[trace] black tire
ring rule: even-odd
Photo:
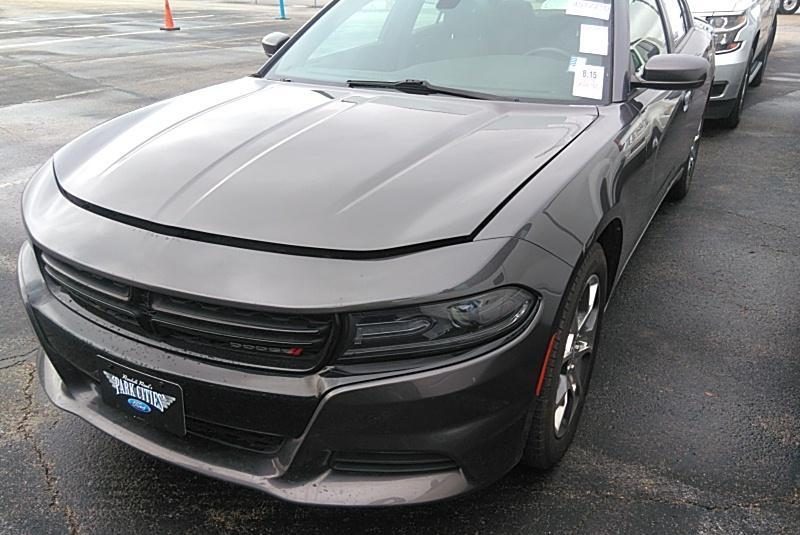
[[[778,12],[782,14],[793,14],[798,11],[798,8],[800,8],[800,3],[796,0],[781,0],[778,8]]]
[[[521,462],[530,467],[542,470],[550,469],[560,461],[573,439],[585,401],[591,376],[607,291],[607,264],[603,248],[596,243],[589,250],[574,275],[563,301],[552,348],[545,366],[542,388],[531,409],[530,424]],[[584,324],[593,323],[591,330],[592,342],[588,353],[581,357],[582,352],[573,353],[575,359],[565,359],[568,340],[575,342],[574,348],[583,337],[571,337],[570,333],[578,323],[578,311],[586,307],[587,288],[596,281],[595,301],[598,305],[596,314],[586,314]],[[559,392],[575,392],[569,387],[563,386],[566,380],[563,372],[568,369],[570,362],[580,363],[580,396],[573,405],[569,405],[571,418],[567,421],[559,417],[563,425],[556,429]],[[560,399],[567,400],[569,396],[565,395]],[[561,414],[568,414],[562,407]]]
[[[761,61],[761,66],[757,74],[750,84],[751,87],[758,87],[762,84],[764,75],[765,74],[770,53],[773,46],[777,30],[777,17],[774,21],[770,31],[770,35],[763,52],[763,57]]]
[[[720,120],[720,125],[728,129],[734,129],[739,126],[740,121],[748,85],[748,81],[754,55],[754,50],[751,50],[748,61],[748,66],[745,70],[738,94],[732,110],[728,116]]]
[[[702,123],[690,149],[690,152],[684,165],[682,175],[673,185],[667,195],[667,200],[671,202],[677,202],[683,200],[686,196],[690,188],[699,152],[700,143],[702,128]]]

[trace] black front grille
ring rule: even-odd
[[[227,446],[234,447],[260,453],[272,455],[276,454],[284,443],[283,437],[225,426],[186,416],[186,427],[188,435],[212,441]]]
[[[193,356],[231,364],[301,372],[314,369],[326,358],[332,344],[336,318],[330,315],[281,314],[172,296],[139,288],[88,271],[40,253],[42,269],[49,286],[58,299],[68,306],[80,309],[127,331],[150,338]]]
[[[338,471],[348,472],[382,474],[404,474],[423,473],[457,469],[458,467],[454,461],[448,457],[434,453],[418,452],[337,452],[332,457],[330,463],[331,468]]]

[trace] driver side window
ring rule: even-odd
[[[656,55],[668,53],[667,40],[664,28],[662,13],[656,0],[631,0],[629,13],[630,17],[630,53],[632,65],[637,75],[641,74],[647,60]]]

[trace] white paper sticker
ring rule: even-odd
[[[581,57],[571,56],[569,64],[567,71],[570,72],[575,72],[577,67],[585,66],[587,62],[587,58]]]
[[[600,66],[595,66],[585,65],[575,69],[572,93],[574,96],[598,100],[603,99],[604,77],[604,67]]]
[[[609,20],[610,16],[611,4],[587,0],[570,0],[566,8],[566,14],[593,18],[604,20]]]
[[[608,38],[609,28],[605,26],[592,25],[582,24],[580,28],[580,35],[579,50],[581,53],[601,55],[608,55]]]

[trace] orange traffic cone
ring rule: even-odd
[[[169,0],[165,0],[164,21],[164,25],[159,29],[166,31],[171,31],[180,30],[181,27],[175,26],[170,7]]]

